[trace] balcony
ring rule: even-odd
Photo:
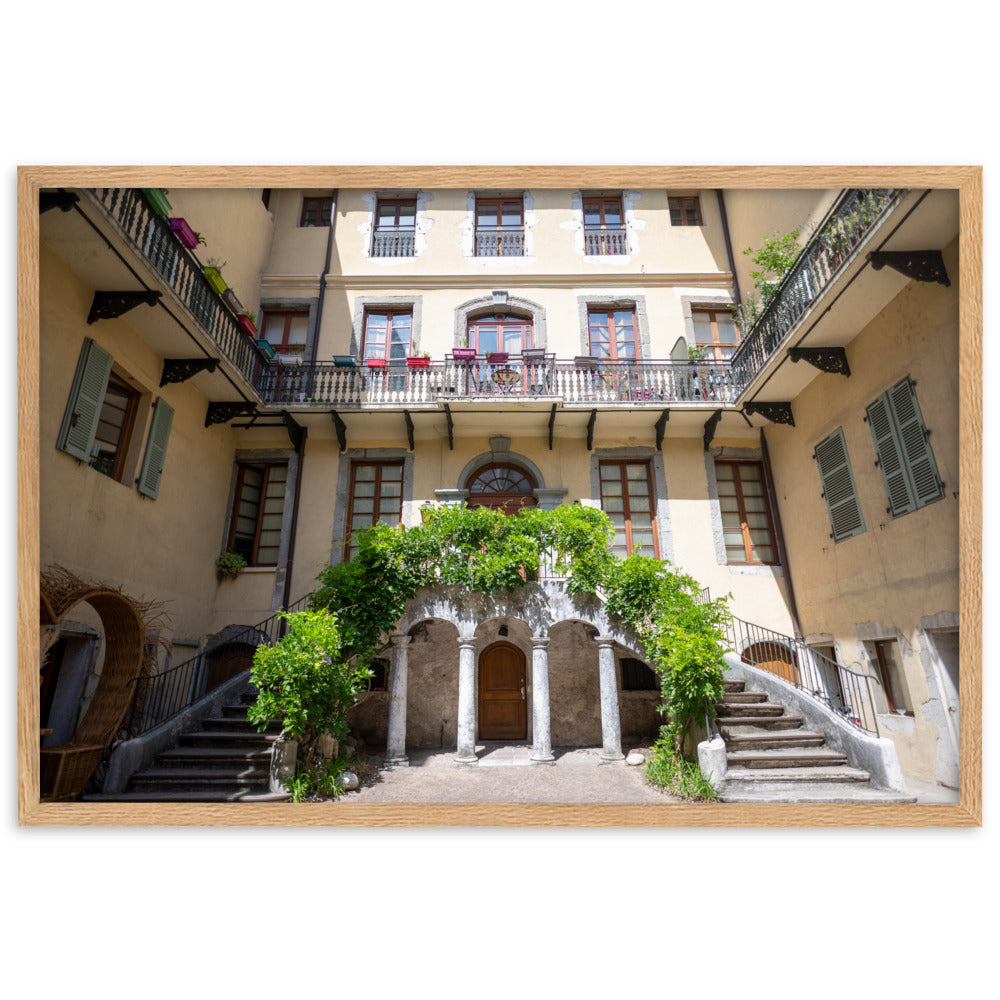
[[[253,383],[265,405],[301,408],[405,408],[471,401],[536,402],[559,403],[565,407],[662,408],[668,404],[686,404],[692,408],[713,408],[733,402],[738,392],[727,363],[652,361],[617,363],[558,361],[552,355],[539,359],[513,358],[500,364],[483,357],[467,360],[448,358],[419,369],[401,366],[344,368],[329,362],[295,365],[276,362],[259,364]]]
[[[373,237],[372,252],[372,258],[414,257],[414,249],[415,235],[413,230],[393,230],[376,230]]]
[[[860,256],[860,250],[871,242],[871,238],[908,192],[896,189],[855,189],[847,192],[833,208],[779,285],[773,298],[752,325],[731,360],[733,381],[742,386],[748,385],[785,342],[789,334]]]
[[[627,232],[625,228],[613,229],[585,230],[584,235],[585,254],[590,255],[628,255],[628,247]]]
[[[524,232],[519,230],[506,232],[490,231],[478,231],[475,238],[476,244],[475,255],[483,257],[518,257],[524,255]]]

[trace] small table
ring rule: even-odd
[[[520,373],[510,368],[500,368],[493,371],[492,378],[498,387],[500,392],[508,392],[521,381]]]

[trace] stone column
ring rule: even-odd
[[[625,760],[621,748],[621,727],[617,683],[614,654],[614,637],[606,635],[598,635],[594,637],[598,647],[603,748],[600,756],[602,763],[610,763]]]
[[[454,763],[459,766],[470,766],[478,764],[476,753],[476,681],[475,640],[474,636],[459,636],[459,693],[457,727],[457,752]]]
[[[550,637],[546,636],[532,636],[532,691],[533,749],[530,759],[532,764],[551,764],[556,761],[551,751],[551,718],[548,673],[548,658],[547,649]]]
[[[408,646],[411,640],[409,635],[397,635],[392,636],[393,650],[391,672],[387,747],[385,763],[389,766],[408,766],[406,752],[407,671],[408,661]]]

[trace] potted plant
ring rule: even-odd
[[[168,221],[175,235],[182,244],[189,249],[194,249],[200,244],[206,243],[204,238],[197,232],[182,218],[170,218]]]
[[[144,197],[156,215],[162,216],[166,216],[171,209],[171,205],[166,196],[168,192],[164,189],[142,189]]]
[[[220,582],[226,579],[236,579],[245,568],[247,564],[245,559],[240,554],[232,552],[225,552],[220,554],[216,562],[216,570],[217,578]]]
[[[237,322],[243,330],[248,336],[255,337],[257,332],[255,321],[256,316],[254,312],[250,311],[241,311],[237,318]]]
[[[430,361],[430,354],[427,352],[424,353],[407,357],[407,366],[410,368],[428,368]]]
[[[385,368],[387,363],[385,358],[367,358],[365,361],[367,367],[372,368]]]
[[[228,286],[221,274],[221,268],[224,267],[226,262],[220,262],[211,258],[203,268],[203,272],[210,285],[218,294],[222,295],[227,290]]]
[[[256,341],[258,347],[268,360],[275,358],[275,352],[272,344],[268,341],[264,339],[260,339]]]
[[[453,356],[455,360],[464,361],[473,360],[476,356],[476,352],[475,348],[467,347],[457,347],[453,349]]]
[[[351,355],[334,355],[333,360],[336,368],[354,368],[356,364],[355,358]]]
[[[234,313],[238,314],[244,311],[241,303],[236,296],[232,289],[227,287],[221,294],[223,301],[231,308]]]

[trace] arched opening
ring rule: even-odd
[[[467,342],[469,347],[476,349],[477,355],[485,356],[496,353],[506,353],[512,356],[519,356],[521,352],[534,346],[534,325],[531,315],[520,315],[509,312],[491,312],[468,318],[467,327]]]
[[[743,662],[769,672],[793,684],[797,682],[797,672],[794,654],[784,645],[775,641],[761,641],[748,646],[743,652],[741,657]]]
[[[525,507],[537,505],[537,500],[533,493],[537,485],[529,472],[509,462],[494,462],[481,467],[470,475],[465,486],[468,491],[467,503],[469,507],[487,506],[501,510],[508,514],[514,514]]]

